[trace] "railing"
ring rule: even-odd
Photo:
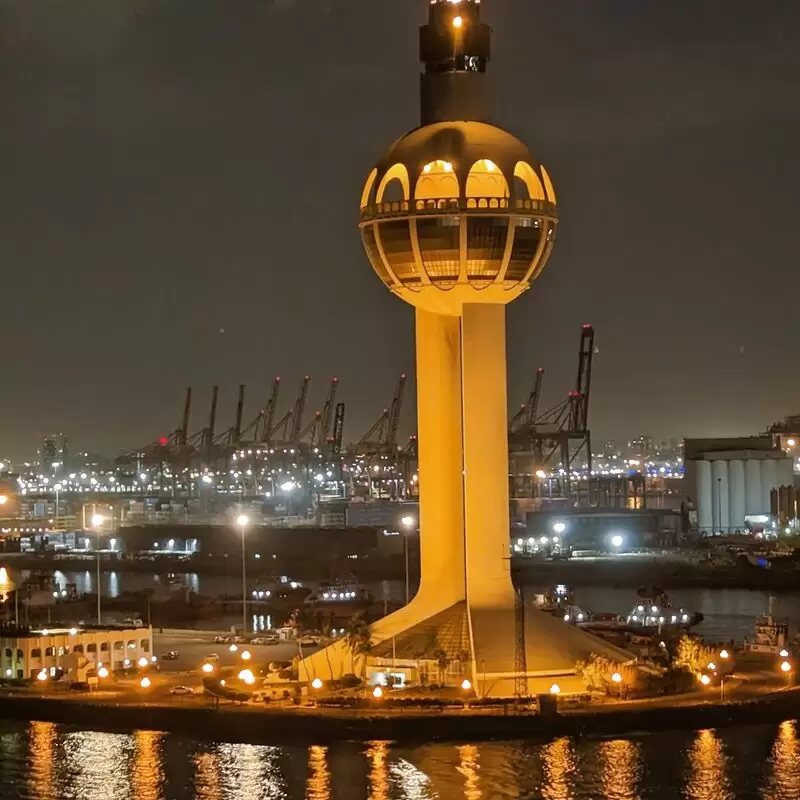
[[[365,219],[412,214],[467,213],[475,211],[495,210],[511,213],[528,213],[552,216],[556,216],[556,208],[554,204],[546,200],[523,198],[471,197],[469,198],[456,198],[391,201],[369,204],[361,209],[361,218]]]

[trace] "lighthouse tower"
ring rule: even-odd
[[[479,695],[512,696],[519,664],[524,662],[529,692],[548,690],[555,674],[574,675],[575,663],[595,652],[621,662],[631,657],[549,615],[526,610],[524,646],[515,623],[515,595],[510,575],[505,306],[528,290],[547,262],[555,241],[558,219],[555,190],[549,175],[520,140],[490,122],[487,70],[491,55],[491,29],[482,21],[480,0],[434,0],[428,4],[428,22],[420,29],[420,56],[424,68],[420,78],[421,125],[394,142],[371,171],[363,188],[360,206],[360,232],[371,266],[388,289],[415,308],[420,508],[421,581],[418,593],[406,607],[372,625],[372,661],[430,658],[442,653],[460,663]],[[332,671],[330,654],[312,661],[316,673]]]

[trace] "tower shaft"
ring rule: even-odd
[[[473,303],[462,306],[461,331],[463,441],[466,557],[467,561],[467,598],[472,609],[491,608],[513,608],[514,600],[510,571],[509,549],[510,539],[508,474],[505,307],[499,304]]]

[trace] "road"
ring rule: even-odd
[[[222,667],[233,667],[244,662],[240,656],[245,649],[251,653],[250,665],[265,668],[272,662],[289,662],[299,654],[297,643],[283,643],[275,645],[237,645],[238,651],[231,652],[228,644],[214,643],[215,634],[198,630],[186,631],[166,631],[162,634],[154,631],[154,652],[159,658],[160,671],[167,673],[182,672],[180,673],[195,672],[200,675],[200,669],[206,658],[213,653],[219,656],[218,664]],[[162,655],[171,650],[175,651],[180,655],[174,660],[165,660]],[[317,651],[318,647],[304,647],[302,651],[304,656]]]

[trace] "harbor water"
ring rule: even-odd
[[[0,723],[0,797],[24,800],[461,800],[598,800],[655,800],[675,798],[690,800],[732,800],[736,798],[800,800],[800,741],[797,722],[714,731],[667,733],[613,740],[559,739],[547,742],[488,743],[473,745],[432,744],[404,749],[385,742],[359,744],[343,742],[331,747],[258,746],[215,742],[211,730],[206,741],[147,731],[113,734],[71,729],[48,723]]]

